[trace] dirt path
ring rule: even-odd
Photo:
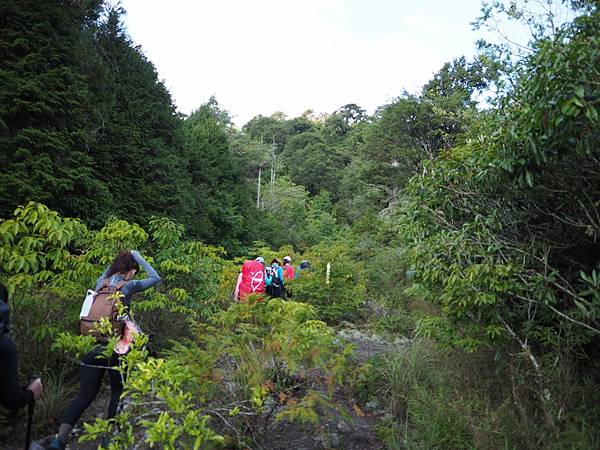
[[[312,450],[336,448],[350,450],[382,449],[382,445],[376,435],[375,428],[377,417],[366,413],[351,399],[345,397],[341,393],[337,393],[334,398],[334,402],[338,410],[322,420],[316,429],[301,426],[289,423],[282,423],[270,434],[271,442],[263,448],[270,450]]]
[[[309,427],[287,422],[280,422],[268,435],[268,440],[257,445],[264,450],[310,450],[327,449],[366,450],[382,449],[383,445],[377,436],[376,428],[379,420],[379,414],[359,404],[346,392],[339,390],[334,393],[333,402],[336,408],[323,417],[316,427]],[[358,329],[352,326],[338,331],[338,338],[355,345],[355,356],[359,365],[375,355],[400,349],[408,343],[408,339],[398,338],[387,340],[366,330]],[[103,383],[103,387],[95,401],[85,412],[81,422],[91,422],[97,417],[105,417],[110,393],[108,383]],[[0,445],[1,450],[19,450],[23,449],[24,427],[18,422],[15,433]],[[67,448],[71,450],[96,450],[100,441],[78,443],[78,438],[84,431],[77,427],[73,433]],[[314,382],[317,390],[326,391],[325,384],[315,376]]]
[[[11,433],[4,434],[4,430],[0,438],[0,450],[23,450],[26,430],[26,421],[27,417],[25,413],[21,412],[17,419],[10,426]],[[97,417],[105,417],[110,396],[110,390],[107,379],[101,389],[96,399],[85,412],[81,422],[91,422]],[[82,429],[76,428],[66,449],[73,450],[88,450],[97,449],[99,442],[95,442],[80,444],[77,441],[77,436],[84,432]],[[33,440],[41,439],[45,435],[49,435],[51,431],[44,434],[35,431],[35,426],[32,435]]]
[[[323,418],[316,430],[290,423],[284,423],[279,425],[270,436],[270,442],[262,448],[266,450],[310,450],[338,448],[348,450],[369,450],[382,449],[383,445],[377,436],[376,428],[380,416],[357,402],[342,391],[338,391],[334,395],[333,402],[338,410]],[[387,340],[367,330],[361,330],[352,326],[338,331],[338,338],[355,345],[355,358],[360,365],[373,356],[391,351],[398,350],[409,344],[409,340],[401,337]]]

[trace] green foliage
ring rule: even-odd
[[[266,231],[262,231],[262,227],[267,224],[264,217],[262,223],[259,223],[260,229],[259,238],[277,248],[288,243],[299,249],[303,250],[310,246],[326,240],[335,238],[340,230],[333,212],[333,207],[329,193],[325,190],[315,197],[310,197],[303,186],[294,184],[287,176],[281,176],[274,181],[272,188],[268,185],[263,185],[262,206],[265,210],[264,214],[275,222],[272,226],[268,226]]]
[[[308,197],[306,190],[303,186],[295,184],[287,176],[281,176],[276,179],[271,192],[271,186],[265,184],[263,188],[264,195],[262,196],[263,208],[270,212],[276,219],[279,225],[283,230],[287,230],[286,237],[289,240],[288,236],[297,234],[301,229],[304,222]],[[265,239],[270,238],[265,235]],[[273,232],[277,232],[276,228]]]
[[[18,289],[32,289],[35,284],[48,281],[58,273],[71,268],[75,259],[68,249],[70,244],[76,239],[81,237],[86,231],[85,227],[78,220],[64,219],[55,212],[40,204],[30,202],[27,206],[16,208],[13,219],[4,220],[0,221],[0,235],[3,243],[0,249],[0,269],[12,294]]]
[[[310,389],[298,395],[292,385],[301,372],[317,368],[322,369],[330,387],[341,381],[351,348],[340,348],[331,330],[322,322],[313,319],[315,310],[308,305],[274,299],[270,301],[251,304],[237,303],[214,315],[206,325],[196,324],[196,334],[192,340],[175,346],[166,359],[145,357],[139,348],[126,355],[123,369],[127,376],[125,395],[128,399],[127,410],[117,417],[115,424],[100,419],[91,425],[86,425],[86,434],[81,440],[93,440],[103,433],[110,433],[118,427],[110,448],[129,448],[141,440],[151,445],[158,444],[167,448],[199,448],[203,445],[216,449],[224,443],[224,437],[212,430],[219,421],[242,445],[244,429],[254,429],[256,434],[252,438],[259,438],[259,424],[263,423],[263,433],[271,426],[268,421],[275,410],[277,419],[316,423],[321,406],[331,406],[326,397]]]
[[[30,348],[22,362],[26,369],[41,362],[49,368],[58,363],[50,347],[55,337],[59,345],[75,356],[84,352],[90,343],[84,338],[70,341],[59,332],[76,331],[79,309],[86,289],[93,286],[97,277],[112,260],[118,251],[124,248],[155,248],[156,254],[153,263],[164,278],[162,287],[145,292],[142,298],[132,306],[134,314],[139,313],[138,320],[154,338],[155,345],[161,349],[168,339],[185,332],[189,324],[184,318],[198,314],[207,316],[218,309],[228,297],[233,288],[235,266],[225,261],[223,249],[207,246],[199,242],[178,240],[183,231],[181,225],[167,219],[154,219],[151,223],[151,236],[138,225],[115,219],[110,221],[98,232],[90,231],[79,221],[62,217],[41,204],[32,203],[17,209],[13,218],[0,222],[0,278],[11,291],[15,340],[20,345]],[[166,326],[173,321],[169,314],[179,314],[182,319],[174,326]]]
[[[364,143],[360,147],[364,162],[357,167],[361,170],[359,177],[363,184],[382,190],[378,199],[383,207],[393,206],[398,202],[400,190],[404,188],[410,178],[422,171],[424,161],[434,157],[459,142],[467,129],[477,116],[473,96],[487,85],[490,74],[486,73],[479,61],[469,63],[463,57],[445,65],[423,89],[422,95],[418,96],[405,93],[393,102],[379,109],[376,115],[376,121],[364,132]]]
[[[285,116],[281,116],[276,113],[270,117],[266,117],[261,115],[257,115],[246,124],[244,126],[242,130],[252,139],[256,141],[262,141],[267,144],[274,143],[280,150],[284,146],[289,134],[288,128],[285,120]]]
[[[114,255],[123,246],[146,248],[155,256],[147,256],[164,279],[160,286],[146,291],[132,303],[131,312],[146,333],[152,336],[152,342],[143,334],[134,341],[134,348],[114,370],[121,371],[126,378],[125,395],[128,399],[127,409],[112,422],[100,420],[87,427],[83,440],[93,440],[103,433],[116,433],[109,448],[130,448],[141,439],[148,444],[172,448],[214,447],[223,443],[223,438],[216,430],[214,421],[233,428],[234,438],[244,443],[245,429],[268,430],[270,418],[315,422],[327,399],[311,389],[298,390],[307,371],[318,370],[323,374],[330,396],[335,385],[342,382],[351,348],[342,346],[328,326],[317,318],[315,309],[308,304],[274,299],[268,302],[228,305],[227,301],[235,280],[236,265],[223,259],[224,249],[181,239],[185,229],[167,218],[152,218],[149,233],[138,225],[112,218],[99,232],[88,231],[80,222],[64,218],[42,205],[31,203],[16,211],[14,218],[1,223],[2,254],[7,255],[1,274],[13,293],[14,334],[18,344],[31,348],[22,361],[24,370],[49,373],[64,365],[64,356],[72,362],[95,346],[93,337],[73,335],[75,328],[83,294]],[[26,267],[7,263],[22,247],[31,250],[25,260],[47,261],[46,265]],[[46,411],[54,417],[60,402],[57,390]],[[148,357],[149,347],[164,357]],[[58,250],[61,256],[56,262],[48,257]],[[107,322],[101,328],[112,335],[112,326]],[[297,257],[289,246],[279,250]],[[107,348],[108,356],[117,337],[113,337]],[[35,279],[42,270],[48,273],[44,279]]]
[[[584,424],[594,420],[596,407],[588,407],[576,414],[563,418],[559,434],[555,434],[538,421],[536,402],[532,392],[531,374],[523,373],[518,374],[501,358],[493,358],[495,351],[485,350],[470,354],[444,349],[424,340],[415,340],[406,348],[374,358],[362,366],[355,377],[355,387],[362,401],[377,405],[386,413],[379,424],[378,432],[389,449],[406,448],[420,449],[433,448],[487,448],[494,449],[517,448],[593,448],[598,437]],[[587,395],[596,398],[591,385],[572,384],[572,368],[558,368],[550,378],[566,411],[572,404],[583,405],[582,398]]]
[[[443,316],[422,321],[424,333],[438,336],[449,343],[471,349],[482,343],[492,343],[502,337],[532,340],[545,348],[563,346],[578,348],[595,340],[600,333],[588,281],[580,277],[580,271],[592,273],[599,261],[594,257],[598,192],[594,188],[598,174],[594,150],[596,118],[580,100],[582,91],[594,95],[593,83],[586,82],[588,74],[597,70],[589,57],[599,17],[595,14],[580,18],[553,38],[537,42],[536,51],[523,62],[523,72],[516,89],[506,100],[501,114],[490,119],[486,133],[462,148],[455,148],[429,166],[427,174],[414,179],[408,190],[411,199],[400,212],[398,229],[403,243],[408,246],[407,265],[417,270],[417,284],[411,290],[443,306]],[[591,61],[585,68],[575,61]],[[570,80],[581,80],[576,86]],[[560,200],[554,195],[561,191]]]
[[[324,241],[333,240],[339,233],[339,227],[333,213],[333,207],[329,193],[323,189],[320,193],[309,200],[308,206],[305,218],[305,223],[302,229],[298,232],[303,246],[312,246]]]
[[[305,259],[311,262],[311,269],[303,272],[299,278],[293,282],[294,299],[309,303],[316,307],[320,317],[329,322],[336,322],[346,319],[357,319],[363,314],[362,305],[365,299],[366,283],[363,263],[356,256],[352,250],[352,242],[340,240],[328,243],[322,243],[311,248],[303,254]],[[326,281],[327,263],[330,263],[330,279],[328,285]]]
[[[574,355],[586,355],[584,365],[596,372],[588,351],[597,344],[600,332],[595,274],[599,264],[596,238],[598,227],[598,121],[593,109],[598,87],[588,76],[599,71],[595,54],[599,16],[593,8],[548,36],[534,40],[531,53],[520,61],[513,79],[514,86],[499,102],[500,108],[483,116],[469,139],[424,164],[424,171],[408,183],[402,204],[389,218],[395,224],[400,246],[407,248],[402,257],[403,268],[415,273],[415,282],[406,293],[438,306],[418,322],[418,335],[435,338],[444,345],[460,347],[470,352],[488,346],[498,349],[513,345],[519,352],[507,358],[507,365],[522,378],[530,399],[519,416],[536,415],[526,426],[559,439],[562,429],[571,429],[562,436],[567,442],[576,422],[562,421],[563,397],[553,373],[556,364],[570,364]],[[416,406],[434,410],[437,396],[444,405],[444,395],[423,391]],[[502,410],[498,415],[511,424],[510,413]],[[570,387],[575,390],[582,389],[581,382]],[[589,442],[584,431],[581,440]],[[530,442],[520,435],[519,440]]]
[[[417,341],[409,348],[398,353],[383,355],[369,363],[359,380],[359,387],[366,398],[375,398],[390,414],[407,422],[399,430],[391,418],[384,419],[380,425],[380,433],[388,443],[388,448],[395,448],[394,442],[403,441],[406,447],[415,449],[436,448],[445,449],[474,448],[473,430],[469,428],[468,418],[462,414],[459,408],[468,408],[467,402],[454,401],[449,394],[448,380],[436,361],[437,357],[435,351],[422,342]],[[391,432],[395,427],[396,433]]]
[[[36,402],[34,421],[35,428],[40,435],[48,425],[55,425],[60,420],[69,399],[75,394],[77,387],[71,379],[70,373],[67,369],[63,371],[45,373],[43,377],[43,384],[44,388],[41,400]]]
[[[243,250],[242,243],[253,241],[246,223],[257,221],[248,186],[242,182],[240,160],[229,151],[228,138],[233,132],[228,112],[220,109],[214,97],[185,121],[177,114],[171,98],[153,65],[127,35],[121,22],[124,10],[102,1],[57,5],[53,2],[8,2],[1,5],[2,16],[15,18],[3,22],[4,33],[0,41],[0,56],[4,64],[0,72],[0,143],[3,150],[0,156],[0,214],[6,217],[16,206],[32,201],[43,202],[64,215],[79,217],[86,224],[98,229],[112,215],[146,226],[151,215],[166,215],[185,225],[189,235],[224,247],[237,254]]]
[[[282,156],[286,162],[289,175],[295,183],[303,185],[313,196],[324,190],[337,193],[338,189],[337,172],[347,164],[347,160],[344,155],[332,148],[327,142],[325,137],[312,132],[306,132],[291,139]]]
[[[242,170],[240,164],[231,152],[228,134],[227,121],[223,121],[223,113],[213,98],[189,116],[184,122],[182,127],[189,163],[192,187],[193,216],[191,230],[193,235],[213,244],[219,243],[229,251],[235,253],[240,252],[240,244],[242,240],[250,241],[247,236],[249,232],[245,219],[252,216],[252,201],[245,185],[241,180]]]
[[[86,440],[119,429],[110,448],[130,448],[140,443],[168,448],[211,448],[223,445],[259,446],[275,420],[316,424],[329,407],[333,385],[342,381],[350,348],[342,348],[327,324],[373,316],[370,326],[388,333],[410,333],[418,319],[417,334],[477,355],[487,346],[495,350],[494,373],[487,372],[489,386],[476,376],[476,387],[454,378],[464,370],[420,342],[405,354],[382,357],[360,372],[363,396],[380,398],[389,414],[406,419],[403,430],[389,416],[379,428],[389,448],[470,448],[597,447],[597,410],[580,406],[593,403],[598,368],[593,363],[600,330],[599,188],[599,17],[596,2],[567,0],[560,5],[569,10],[564,23],[556,22],[551,3],[543,16],[517,2],[485,4],[479,26],[500,14],[530,26],[533,37],[521,59],[507,47],[481,43],[482,54],[472,61],[463,57],[445,64],[418,95],[404,94],[369,117],[354,103],[317,119],[309,112],[290,120],[281,113],[255,117],[239,132],[214,97],[185,119],[179,116],[155,69],[124,31],[121,9],[109,7],[105,1],[56,3],[8,1],[0,6],[3,33],[0,39],[0,213],[5,217],[20,203],[13,216],[0,222],[0,278],[10,289],[14,339],[24,352],[21,361],[23,373],[55,374],[43,416],[56,416],[64,393],[57,385],[72,373],[64,363],[89,350],[93,340],[74,335],[83,294],[120,249],[141,249],[162,276],[163,284],[140,295],[131,310],[150,338],[146,345],[156,356],[150,359],[140,346],[126,358],[128,409],[114,422],[99,421],[89,427]],[[295,300],[229,305],[238,267],[225,257],[243,255],[310,260],[313,268],[287,284]],[[494,86],[501,93],[487,112],[477,111],[475,95]],[[306,387],[305,374],[314,369],[325,375],[327,394]],[[493,357],[473,359],[473,368],[486,370]],[[260,201],[256,204],[259,171],[262,180]],[[565,370],[576,358],[580,372]]]
[[[96,202],[109,202],[108,190],[94,175],[94,161],[88,152],[89,136],[96,124],[87,109],[94,96],[86,78],[93,72],[101,78],[106,70],[98,66],[94,51],[89,44],[92,24],[102,10],[99,2],[88,2],[84,5],[60,4],[50,1],[34,1],[18,2],[10,0],[2,3],[0,10],[3,31],[0,48],[0,58],[3,62],[0,72],[0,191],[0,216],[6,216],[18,205],[31,200],[42,201],[54,208],[61,208],[87,219],[99,212]],[[81,56],[89,51],[94,55],[85,59]]]
[[[99,24],[96,45],[103,58],[103,63],[112,69],[112,76],[102,88],[109,90],[112,106],[103,112],[104,126],[103,134],[99,135],[93,154],[98,177],[105,183],[112,195],[112,202],[106,206],[110,212],[126,220],[145,224],[151,215],[166,214],[186,223],[193,210],[190,174],[187,169],[188,162],[183,151],[183,144],[180,134],[181,123],[169,94],[152,64],[132,42],[125,32],[121,20],[122,10],[108,8],[105,20]]]

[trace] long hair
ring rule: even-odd
[[[131,252],[126,250],[123,250],[119,252],[110,266],[106,276],[109,277],[115,274],[120,273],[124,274],[134,269],[139,272],[139,264],[135,260]]]

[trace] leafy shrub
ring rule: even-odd
[[[492,346],[498,349],[515,346],[509,365],[522,378],[528,380],[529,394],[537,400],[533,422],[553,436],[559,436],[564,411],[560,403],[561,394],[552,382],[552,366],[573,364],[576,355],[586,354],[600,342],[600,313],[598,295],[600,254],[598,250],[600,181],[599,136],[600,116],[597,111],[599,85],[593,80],[600,72],[599,60],[596,56],[600,15],[596,6],[585,3],[570,4],[579,16],[534,40],[531,52],[517,64],[512,87],[498,103],[499,109],[484,115],[474,135],[461,146],[450,149],[425,165],[425,170],[409,182],[403,203],[397,210],[395,220],[400,245],[406,249],[403,262],[406,269],[415,270],[415,283],[408,292],[440,307],[436,313],[420,320],[418,330],[421,336],[432,337],[447,346],[455,346],[473,352],[481,347]],[[598,371],[590,357],[584,357],[587,366],[582,371],[592,370],[597,378]]]
[[[228,305],[237,269],[233,263],[225,260],[223,249],[181,239],[184,229],[167,218],[155,218],[150,221],[149,233],[137,225],[113,218],[98,232],[88,230],[78,222],[64,219],[41,205],[32,203],[18,210],[14,219],[0,223],[4,245],[0,257],[0,275],[13,293],[14,332],[20,346],[31,348],[24,355],[24,369],[41,373],[49,382],[48,401],[45,405],[46,422],[56,416],[68,391],[62,391],[64,360],[74,361],[93,345],[93,338],[75,334],[83,294],[120,248],[139,248],[157,269],[163,280],[159,286],[143,292],[132,304],[132,314],[154,339],[150,348],[146,336],[140,337],[120,368],[126,378],[127,409],[114,421],[97,420],[93,425],[86,425],[87,433],[81,439],[89,440],[118,429],[110,448],[129,448],[141,441],[164,448],[185,448],[214,447],[224,444],[223,432],[241,445],[260,437],[274,419],[315,423],[329,401],[334,385],[341,382],[351,348],[342,346],[325,323],[317,319],[315,307],[304,303],[274,299],[267,302]],[[304,379],[306,371],[320,371],[327,392],[307,388]],[[162,357],[148,357],[148,348]],[[290,248],[282,248],[283,252],[293,254]]]
[[[130,353],[126,358],[127,382],[125,396],[129,399],[126,412],[117,417],[117,425],[101,420],[86,428],[88,433],[84,439],[89,440],[111,431],[117,426],[120,430],[110,448],[130,448],[141,441],[151,444],[158,443],[165,448],[190,448],[204,445],[215,448],[233,440],[241,445],[265,438],[272,424],[270,418],[316,423],[321,408],[330,404],[325,394],[312,389],[297,390],[302,384],[303,372],[320,368],[330,389],[342,379],[351,347],[341,348],[332,331],[322,322],[314,320],[314,308],[302,303],[273,299],[267,302],[237,303],[211,317],[208,324],[197,324],[194,339],[175,345],[166,358],[145,358],[141,351]],[[248,436],[245,430],[254,430]]]
[[[357,320],[363,313],[362,306],[365,299],[366,283],[363,263],[353,254],[351,242],[336,241],[331,243],[323,243],[309,249],[303,256],[311,263],[311,270],[303,271],[300,277],[293,282],[293,294],[295,300],[306,302],[316,307],[319,316],[332,324],[341,320]],[[327,284],[327,263],[331,266],[329,284]]]

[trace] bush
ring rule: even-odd
[[[208,324],[196,324],[194,338],[177,344],[166,354],[167,358],[149,358],[145,361],[140,351],[129,353],[125,366],[127,373],[126,395],[129,400],[126,413],[118,416],[116,425],[100,420],[87,428],[86,440],[94,439],[102,433],[110,433],[117,425],[120,430],[113,442],[116,448],[130,448],[140,441],[170,449],[204,444],[209,448],[217,448],[227,443],[248,447],[267,438],[275,420],[292,420],[316,425],[321,413],[331,407],[330,399],[334,385],[342,381],[351,347],[342,347],[326,324],[314,319],[315,311],[310,305],[277,299],[266,302],[236,303],[211,317]],[[316,369],[320,370],[330,390],[327,394],[305,386],[304,373]]]
[[[363,314],[362,306],[365,300],[366,292],[366,282],[364,265],[356,257],[352,250],[352,242],[344,241],[337,241],[326,244],[322,243],[311,248],[304,254],[304,259],[311,262],[311,269],[302,272],[300,277],[294,281],[292,287],[295,300],[309,303],[317,308],[317,316],[330,323],[336,323],[342,320],[358,320]],[[327,284],[327,266],[329,262],[330,268],[329,284]]]
[[[204,446],[214,448],[223,444],[224,427],[229,428],[229,440],[245,445],[260,437],[274,420],[291,420],[316,424],[320,414],[331,407],[330,397],[335,384],[341,383],[351,348],[342,346],[325,323],[317,319],[316,309],[309,304],[275,299],[265,302],[228,304],[237,269],[233,263],[224,259],[223,249],[192,241],[182,241],[183,227],[167,219],[155,218],[150,221],[149,233],[137,225],[113,218],[98,232],[90,231],[77,222],[62,218],[42,205],[32,203],[18,210],[14,219],[0,223],[3,245],[0,255],[0,275],[13,294],[14,331],[19,347],[31,350],[23,353],[24,370],[42,374],[48,385],[47,396],[42,403],[45,423],[57,416],[71,387],[63,382],[72,375],[64,370],[64,360],[73,362],[93,344],[93,338],[76,335],[79,310],[84,293],[120,248],[139,248],[156,268],[163,280],[157,287],[144,291],[132,304],[132,314],[153,338],[151,349],[158,357],[148,357],[148,342],[146,336],[140,336],[120,368],[126,375],[125,394],[128,398],[127,410],[116,418],[120,430],[110,448],[129,448],[141,441],[164,448]],[[115,429],[116,423],[99,420],[88,426],[82,440],[92,440]],[[307,388],[303,378],[308,371],[319,371],[325,382],[326,392]],[[280,252],[291,253],[290,248],[282,248]]]
[[[571,448],[576,449],[597,448],[598,436],[591,424],[598,421],[598,392],[593,382],[578,383],[573,368],[556,367],[554,374],[548,373],[548,383],[554,387],[553,391],[562,393],[556,401],[561,403],[565,415],[561,417],[559,432],[543,421],[543,413],[536,399],[533,373],[528,374],[510,365],[499,352],[483,350],[470,354],[459,350],[441,349],[432,342],[416,339],[407,350],[378,356],[368,362],[359,370],[354,383],[358,395],[363,403],[376,401],[387,414],[381,420],[377,429],[388,449],[408,448],[417,449],[441,448],[532,449],[544,448],[563,449]],[[505,353],[513,352],[517,348],[506,348]]]

